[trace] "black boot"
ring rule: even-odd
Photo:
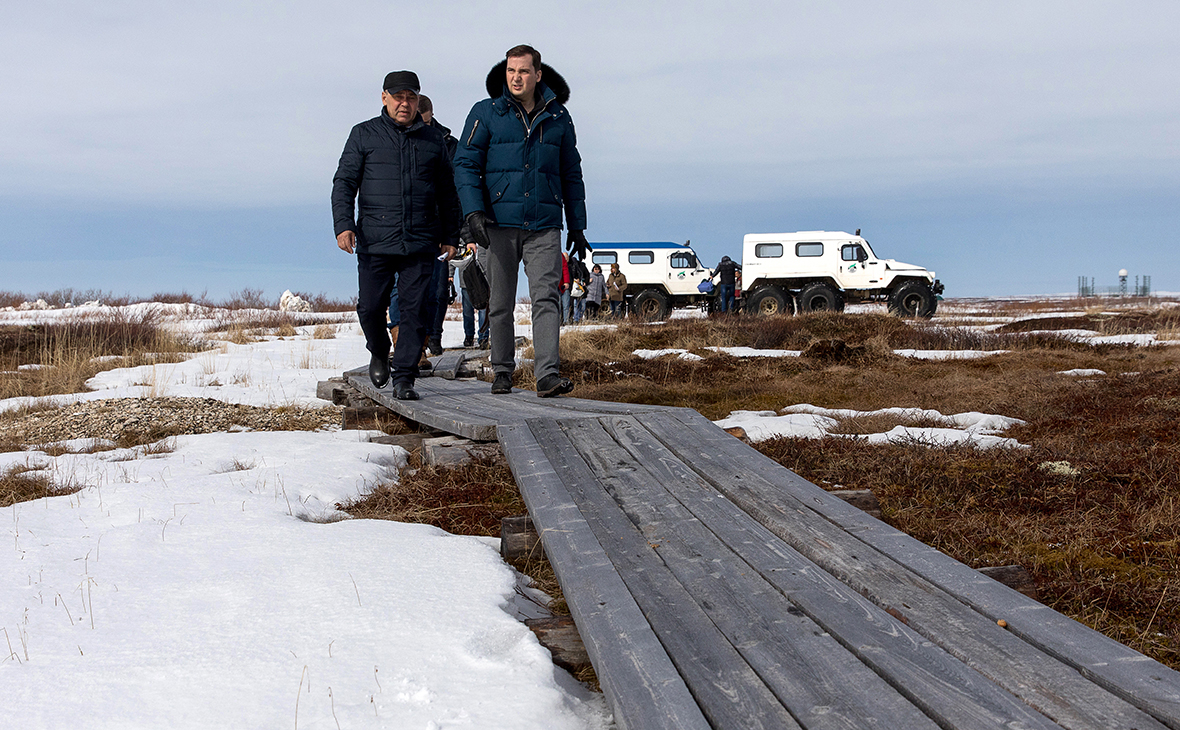
[[[390,372],[388,361],[388,355],[381,357],[372,354],[368,370],[370,379],[374,386],[379,389],[383,388],[388,383]]]
[[[394,385],[395,397],[399,400],[418,400],[419,396],[412,386],[412,383],[403,381],[397,383]]]
[[[573,383],[568,379],[556,374],[551,374],[542,378],[537,382],[536,391],[538,397],[548,398],[567,393],[573,390]]]
[[[491,389],[492,394],[509,394],[512,390],[512,374],[500,372],[495,377]]]

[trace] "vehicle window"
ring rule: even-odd
[[[696,258],[691,253],[685,252],[678,252],[671,255],[670,260],[670,264],[672,268],[697,268],[697,263]]]
[[[635,251],[629,252],[628,261],[631,264],[650,264],[654,262],[654,254],[650,251]]]
[[[841,257],[843,261],[859,261],[861,248],[859,245],[853,244],[843,245],[841,251]]]
[[[824,250],[822,242],[810,242],[806,243],[796,243],[796,255],[799,257],[819,257],[823,255]]]
[[[755,248],[755,256],[758,258],[778,258],[783,256],[783,245],[779,243],[765,243],[763,244],[757,244]]]
[[[591,259],[593,264],[597,264],[608,265],[617,262],[617,256],[615,252],[605,251],[607,252],[600,252],[596,251],[592,253]]]

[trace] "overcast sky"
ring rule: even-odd
[[[61,2],[49,1],[0,7],[0,289],[33,293],[71,287],[143,295],[184,290],[217,298],[249,287],[277,298],[284,288],[347,298],[356,292],[355,260],[335,247],[329,201],[332,175],[351,126],[378,114],[383,74],[402,68],[416,70],[441,122],[459,133],[470,106],[485,96],[484,76],[512,44],[530,43],[568,80],[586,181],[590,240],[689,240],[710,266],[725,254],[739,258],[743,233],[860,228],[880,255],[936,269],[949,298],[1075,292],[1079,275],[1114,286],[1119,268],[1151,278],[1154,290],[1180,291],[1180,258],[1175,240],[1180,217],[1180,100],[1174,75],[1180,67],[1180,3],[1168,2],[650,2],[525,4],[450,2]]]

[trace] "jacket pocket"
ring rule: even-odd
[[[509,176],[506,175],[493,182],[489,180],[488,191],[491,202],[495,203],[501,201],[505,192],[509,186],[511,181]]]

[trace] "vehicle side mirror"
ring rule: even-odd
[[[862,262],[862,263],[868,260],[867,252],[865,252],[863,248],[858,248],[857,251],[858,251],[857,255],[858,261]]]

